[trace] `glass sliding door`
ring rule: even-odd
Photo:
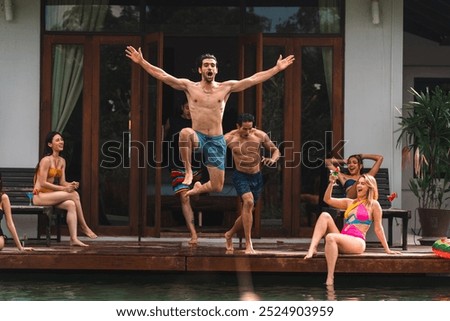
[[[130,84],[131,76],[131,69],[128,62],[124,58],[124,45],[101,44],[99,50],[100,55],[99,74],[99,99],[98,112],[99,118],[98,127],[99,153],[98,174],[98,221],[100,225],[117,226],[128,226],[130,221],[129,210],[130,167],[131,163],[131,129],[132,125],[130,100],[131,94]]]
[[[262,129],[267,132],[280,149],[282,155],[276,168],[264,168],[264,190],[261,196],[261,212],[262,236],[273,235],[309,236],[321,209],[321,199],[323,195],[321,180],[325,171],[324,163],[327,153],[336,142],[342,139],[342,55],[342,40],[330,38],[316,39],[308,38],[264,38],[263,69],[267,69],[274,65],[280,55],[284,57],[293,53],[296,59],[294,64],[283,72],[279,73],[263,84]]]
[[[301,135],[302,157],[300,179],[301,196],[300,201],[300,226],[313,227],[317,218],[321,213],[323,190],[326,186],[328,179],[328,172],[323,164],[326,157],[326,151],[330,149],[330,135],[332,131],[332,121],[333,114],[332,101],[333,83],[331,77],[333,69],[332,52],[334,48],[328,47],[319,47],[307,46],[302,47],[301,60],[302,67],[301,84],[298,88],[301,94],[301,123],[300,121]]]
[[[80,181],[81,196],[85,217],[90,226],[100,234],[123,235],[137,232],[137,221],[138,188],[136,164],[140,154],[139,133],[141,127],[136,92],[139,88],[132,89],[133,76],[138,68],[132,69],[130,61],[125,56],[124,51],[127,44],[136,42],[136,37],[96,37],[78,36],[69,38],[62,36],[48,36],[44,38],[43,78],[41,140],[49,130],[56,130],[62,132],[66,140],[64,155],[67,162],[67,179]]]
[[[159,236],[161,224],[161,198],[162,190],[168,186],[162,186],[161,176],[162,166],[162,133],[163,129],[162,124],[162,83],[151,77],[143,70],[143,117],[145,132],[146,150],[145,157],[146,161],[145,168],[139,170],[145,173],[146,178],[141,186],[141,192],[144,203],[142,224],[144,235],[148,235]],[[149,34],[146,38],[145,54],[150,63],[157,66],[162,66],[163,62],[162,48],[163,40],[162,33]]]
[[[75,180],[80,182],[80,188],[79,192],[84,205],[86,222],[94,228],[94,221],[89,211],[90,197],[90,182],[89,177],[84,170],[84,159],[88,146],[82,137],[84,131],[90,133],[82,116],[86,113],[86,103],[90,98],[90,90],[86,88],[86,74],[88,66],[86,55],[86,48],[83,37],[77,36],[69,39],[55,36],[55,37],[44,37],[43,60],[42,87],[40,125],[41,129],[39,141],[44,142],[45,137],[49,131],[60,131],[65,139],[65,147],[62,155],[66,161],[66,179],[70,181]],[[62,233],[67,234],[67,229],[63,221]]]
[[[138,170],[144,151],[141,132],[142,124],[139,105],[140,87],[136,85],[139,81],[138,68],[125,55],[125,49],[127,45],[132,44],[137,45],[138,37],[119,37],[96,37],[92,43],[93,66],[92,71],[92,106],[90,115],[84,115],[89,120],[92,130],[91,162],[96,165],[91,168],[92,180],[92,202],[91,207],[97,216],[96,219],[100,233],[114,235],[138,235],[139,223],[140,183]]]
[[[283,182],[285,169],[284,162],[285,157],[282,157],[275,167],[263,167],[262,169],[264,180],[264,189],[261,198],[261,217],[263,228],[269,234],[287,234],[286,226],[288,226],[290,215],[283,215],[289,211],[289,203],[284,200],[289,194],[284,193],[285,186]],[[283,143],[285,140],[285,118],[289,119],[286,109],[288,107],[285,100],[286,90],[285,84],[286,74],[283,72],[277,74],[263,84],[262,118],[261,127],[267,133],[271,139],[279,148],[282,156],[285,156],[288,151]],[[263,70],[273,67],[277,60],[280,54],[285,58],[286,52],[285,46],[268,45],[264,45],[263,54]]]

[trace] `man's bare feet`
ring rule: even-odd
[[[88,247],[89,245],[86,244],[82,242],[78,239],[71,239],[70,242],[70,246]]]
[[[224,236],[225,236],[226,244],[226,250],[229,251],[234,251],[232,236],[232,235],[229,234],[229,232],[226,232]]]
[[[188,171],[190,172],[185,172],[184,182],[183,180],[182,184],[187,185],[191,185],[193,179],[193,175],[192,171]]]
[[[91,229],[87,228],[82,228],[83,233],[87,236],[92,239],[96,239],[98,237]]]
[[[199,189],[201,188],[202,184],[200,182],[196,182],[191,190],[187,191],[185,195],[187,196],[191,196],[199,194]]]
[[[305,256],[304,259],[309,259],[316,255],[317,255],[317,251],[314,249],[310,249]]]
[[[246,247],[246,250],[243,252],[246,254],[256,254],[256,252],[251,245],[250,247]]]

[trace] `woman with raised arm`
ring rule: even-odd
[[[97,236],[88,226],[85,220],[79,195],[76,190],[79,188],[79,181],[67,182],[65,176],[66,160],[59,155],[63,151],[64,145],[64,140],[60,132],[52,131],[46,137],[43,156],[36,168],[33,204],[45,206],[56,206],[67,211],[66,221],[68,226],[70,237],[70,245],[75,246],[89,246],[79,240],[77,234],[77,227],[79,223],[81,229],[85,235],[92,239],[98,238]]]
[[[326,165],[330,171],[337,172],[338,179],[340,183],[343,187],[348,198],[356,198],[356,182],[362,173],[363,167],[363,160],[367,159],[375,161],[373,165],[367,174],[375,177],[380,168],[383,161],[383,156],[375,154],[355,154],[350,156],[346,159],[338,159],[332,158],[326,160]],[[345,165],[347,165],[348,173],[344,173],[338,169]]]
[[[356,199],[344,198],[333,198],[332,193],[333,185],[337,178],[335,175],[330,174],[329,179],[329,183],[324,196],[324,201],[332,207],[346,210],[344,216],[344,226],[340,232],[334,221],[333,217],[328,212],[322,212],[317,221],[314,230],[310,246],[304,259],[310,259],[316,254],[318,245],[322,238],[325,237],[325,255],[327,263],[327,274],[326,285],[330,285],[334,284],[334,275],[335,267],[339,253],[350,254],[361,254],[365,251],[366,245],[366,234],[373,222],[375,233],[387,254],[399,254],[400,252],[391,250],[387,243],[382,224],[382,210],[378,200],[378,192],[376,180],[372,175],[364,174],[357,179],[356,187],[357,195]]]

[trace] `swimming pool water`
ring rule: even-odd
[[[450,300],[450,276],[413,276],[393,275],[389,276],[369,275],[336,275],[334,289],[327,289],[323,284],[326,277],[322,274],[267,274],[203,273],[199,274],[193,273],[104,272],[24,272],[0,271],[0,300],[5,301],[13,300],[22,301],[67,301],[71,300],[82,301],[224,301],[240,300],[240,291],[245,285],[249,288],[253,287],[254,292],[263,300],[270,301],[320,301],[331,300],[344,301],[349,300],[372,301],[397,300],[416,301]]]

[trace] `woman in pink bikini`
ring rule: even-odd
[[[33,202],[36,205],[53,205],[67,211],[66,219],[70,236],[70,245],[87,247],[88,245],[79,240],[77,236],[77,225],[79,224],[81,229],[85,235],[92,239],[98,238],[97,236],[88,226],[85,220],[82,208],[79,193],[76,191],[79,187],[79,182],[67,182],[65,176],[65,168],[66,164],[65,159],[59,155],[64,147],[64,140],[62,136],[59,132],[53,131],[48,134],[45,142],[44,155],[41,159],[36,169]]]
[[[324,195],[324,201],[332,207],[340,209],[346,209],[344,216],[344,226],[340,233],[330,213],[322,212],[316,223],[309,249],[304,259],[311,259],[317,252],[317,248],[320,241],[325,235],[325,254],[328,273],[325,285],[333,285],[335,266],[339,253],[350,254],[360,254],[364,252],[366,247],[366,234],[373,222],[374,230],[384,249],[387,254],[400,254],[400,252],[390,250],[386,240],[382,223],[382,210],[378,200],[378,192],[376,180],[372,175],[364,174],[357,179],[356,187],[357,195],[356,199],[344,198],[335,198],[331,197],[333,185],[337,177],[330,174],[329,183]]]

